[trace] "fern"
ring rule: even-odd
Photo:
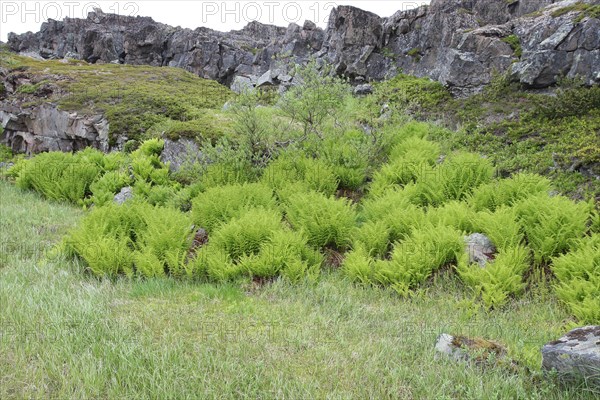
[[[329,246],[335,246],[341,249],[346,248],[350,243],[350,235],[356,223],[356,213],[354,208],[348,200],[344,199],[335,199],[316,192],[311,192],[307,193],[299,193],[291,197],[285,208],[287,219],[294,228],[298,230],[304,230],[308,238],[309,244],[318,248]]]
[[[501,306],[505,304],[510,294],[518,294],[524,289],[523,274],[529,267],[529,252],[524,246],[517,246],[500,250],[494,261],[488,262],[484,268],[476,264],[469,264],[469,255],[465,251],[460,258],[457,267],[457,271],[462,280],[474,289],[477,294],[488,308]]]
[[[585,235],[590,214],[589,203],[576,203],[562,196],[548,197],[548,195],[534,195],[523,200],[515,206],[518,220],[529,244],[534,253],[534,261],[538,264],[547,263],[553,257],[565,252],[570,249],[573,241]]]
[[[476,189],[469,198],[468,201],[477,211],[486,210],[492,211],[501,206],[511,206],[515,204],[519,201],[533,195],[549,193],[551,186],[548,179],[539,175],[527,173],[519,173],[508,179],[499,180],[485,184]]]

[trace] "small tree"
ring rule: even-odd
[[[325,119],[330,116],[335,117],[342,106],[345,98],[349,95],[349,86],[340,78],[333,76],[331,66],[327,65],[319,66],[315,59],[311,59],[305,66],[295,66],[295,77],[299,83],[288,90],[281,100],[280,105],[285,114],[293,120],[302,124],[305,139],[311,133],[316,134],[319,138],[323,137],[321,127]]]

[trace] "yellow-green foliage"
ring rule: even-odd
[[[525,235],[529,246],[533,251],[535,264],[547,263],[553,257],[561,254],[571,249],[574,242],[585,235],[587,231],[587,225],[591,215],[590,205],[582,202],[578,203],[562,196],[534,195],[523,200],[515,206],[518,220]]]
[[[598,324],[600,320],[600,234],[593,235],[577,241],[574,246],[574,250],[564,255],[552,259],[552,270],[558,281],[555,287],[558,296],[569,308],[574,315],[584,324]]]
[[[436,106],[446,100],[451,99],[450,94],[444,86],[438,82],[433,81],[427,78],[419,78],[403,74],[399,74],[394,78],[377,85],[375,94],[381,101],[385,101],[399,108],[403,108],[411,106],[415,106],[427,108]]]
[[[530,265],[528,249],[522,246],[504,248],[499,251],[494,260],[489,262],[482,268],[477,263],[469,264],[469,254],[464,252],[458,262],[457,271],[462,280],[473,288],[478,296],[480,296],[486,306],[489,307],[499,306],[505,304],[511,294],[517,294],[521,292],[525,286],[523,279],[523,275]]]
[[[404,241],[399,243],[395,246],[390,260],[376,260],[374,266],[374,278],[378,283],[390,286],[402,294],[406,294],[417,285],[422,283],[437,269],[456,260],[457,256],[464,247],[462,233],[453,228],[445,226],[435,226],[428,223],[417,229],[413,230],[411,236]]]
[[[296,188],[302,187],[306,191],[313,190],[328,195],[333,195],[338,187],[338,181],[336,175],[331,166],[321,160],[308,157],[298,153],[292,153],[290,154],[284,154],[268,165],[262,176],[261,181],[275,190],[279,197],[285,197],[285,194],[289,194],[288,186],[292,185]]]
[[[131,277],[135,274],[146,277],[163,275],[167,273],[176,276],[181,275],[184,269],[185,255],[191,244],[192,224],[189,216],[172,209],[151,206],[146,203],[135,202],[135,203],[118,206],[111,203],[101,207],[95,207],[83,220],[79,226],[68,234],[64,242],[68,253],[81,257],[91,272],[98,276],[114,277],[118,274],[125,274]]]
[[[477,188],[468,199],[469,203],[477,210],[489,210],[494,211],[496,208],[504,205],[511,206],[520,200],[532,195],[541,194],[548,194],[551,188],[550,181],[546,178],[539,175],[528,173],[520,173],[508,178],[494,181],[483,185]]]
[[[31,189],[42,193],[45,197],[56,200],[62,200],[77,203],[89,194],[90,186],[97,177],[101,170],[100,166],[87,156],[91,151],[74,154],[56,152],[44,153],[26,161],[20,166],[16,184],[23,189]]]
[[[195,223],[211,232],[220,224],[225,223],[234,217],[238,217],[245,212],[248,208],[259,207],[263,207],[269,209],[275,209],[277,205],[273,195],[272,189],[260,183],[250,183],[248,184],[238,184],[215,187],[211,188],[200,194],[192,201],[192,216]]]
[[[317,192],[312,191],[307,193],[298,193],[291,196],[285,207],[287,219],[294,228],[305,232],[308,238],[308,243],[318,248],[328,246],[335,246],[341,249],[346,248],[350,243],[351,233],[356,223],[356,214],[355,209],[347,199],[336,199]]]
[[[503,207],[497,208],[494,212],[488,211],[478,212],[474,218],[475,231],[479,231],[485,234],[492,242],[498,250],[514,249],[523,242],[524,237],[522,227],[518,220],[515,208]]]

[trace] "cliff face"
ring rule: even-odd
[[[9,46],[13,51],[39,54],[45,58],[75,57],[91,62],[109,62],[181,67],[199,75],[229,85],[288,84],[291,79],[280,59],[283,55],[299,61],[314,57],[334,63],[339,74],[345,74],[357,82],[383,79],[401,71],[419,76],[427,76],[444,83],[458,92],[474,92],[489,82],[493,71],[511,71],[516,79],[529,86],[539,88],[554,84],[558,76],[581,77],[589,84],[600,82],[600,20],[585,8],[600,4],[598,0],[577,1],[531,0],[433,0],[430,6],[399,12],[387,19],[350,6],[339,6],[331,14],[327,28],[323,30],[308,20],[302,27],[292,23],[287,29],[253,22],[241,30],[224,33],[204,28],[192,30],[171,27],[144,17],[126,17],[103,13],[99,10],[89,14],[87,19],[50,20],[36,33],[9,36]]]

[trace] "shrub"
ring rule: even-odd
[[[379,197],[369,197],[363,201],[360,216],[360,221],[382,222],[388,228],[389,234],[389,242],[392,243],[398,240],[402,240],[409,236],[412,230],[416,227],[420,226],[425,220],[425,214],[424,210],[410,203],[411,199],[410,193],[407,193],[406,189],[400,190],[389,190]]]
[[[269,209],[275,209],[277,205],[273,196],[273,191],[268,187],[259,183],[251,183],[249,184],[237,184],[210,188],[204,192],[199,194],[192,202],[192,214],[194,222],[211,232],[220,224],[227,222],[234,217],[238,217],[249,208],[256,207],[261,207]]]
[[[293,227],[299,230],[304,230],[307,235],[309,244],[318,248],[328,246],[335,246],[340,249],[346,248],[350,243],[350,235],[356,223],[356,215],[355,210],[348,199],[337,199],[315,192],[293,194],[285,208],[287,219]]]
[[[16,184],[21,188],[34,190],[42,194],[49,199],[69,201],[76,204],[81,202],[90,192],[90,186],[100,173],[100,169],[97,164],[84,159],[84,157],[67,153],[52,152],[40,154],[31,159],[24,162],[19,168]]]
[[[558,281],[555,287],[559,299],[567,305],[573,314],[583,323],[596,324],[600,319],[600,235],[596,234],[579,240],[574,245],[574,250],[564,255],[552,259],[552,270]]]
[[[457,267],[458,274],[468,285],[472,286],[477,294],[488,308],[495,307],[505,304],[510,294],[517,294],[521,292],[525,286],[523,279],[523,275],[529,267],[529,252],[524,246],[517,246],[511,248],[501,249],[496,256],[495,260],[487,263],[485,267],[481,268],[478,264],[469,264],[469,254],[465,251],[460,258]]]
[[[246,255],[242,256],[239,262],[242,269],[252,276],[268,278],[282,274],[292,281],[297,281],[306,276],[315,277],[319,274],[322,257],[319,253],[307,247],[307,239],[301,234],[287,230],[280,230],[273,233],[271,237],[261,245],[260,251],[256,254]]]
[[[404,241],[396,244],[392,253],[391,261],[376,260],[375,264],[375,278],[377,282],[390,286],[401,294],[407,294],[414,286],[423,282],[435,271],[441,267],[455,260],[464,246],[462,234],[451,227],[428,224],[413,231],[411,236]]]
[[[547,263],[551,258],[569,250],[575,240],[584,236],[587,230],[587,224],[590,217],[589,203],[576,203],[562,196],[549,197],[545,195],[534,195],[523,200],[515,206],[518,220],[529,244],[534,253],[534,261],[538,264]]]
[[[504,207],[500,207],[493,212],[487,211],[477,213],[475,217],[475,226],[474,231],[479,231],[487,235],[489,238],[499,250],[505,250],[515,248],[522,244],[524,238],[521,226],[517,220],[517,216],[516,211],[512,208]]]
[[[81,224],[67,235],[64,242],[68,253],[82,258],[92,273],[98,276],[112,277],[122,273],[131,276],[137,273],[143,276],[158,276],[167,273],[177,276],[183,274],[185,258],[191,243],[191,222],[188,216],[175,210],[151,206],[145,203],[137,202],[120,206],[110,203],[104,206],[95,208],[83,219]]]

